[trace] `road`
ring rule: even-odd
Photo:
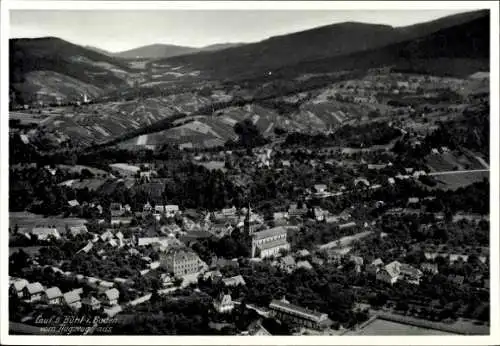
[[[450,175],[457,174],[463,174],[481,172],[488,172],[491,170],[487,169],[477,169],[475,170],[465,170],[449,171],[433,172],[426,174],[429,176]]]

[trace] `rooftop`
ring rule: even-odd
[[[257,232],[253,234],[253,239],[262,239],[278,235],[288,234],[286,228],[279,226],[280,227],[276,227],[268,229],[263,231]]]
[[[326,314],[321,313],[317,312],[298,306],[279,300],[273,300],[269,306],[271,310],[272,309],[280,311],[298,316],[302,318],[310,320],[314,322],[318,323],[327,318]]]

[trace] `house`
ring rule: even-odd
[[[101,303],[99,300],[92,296],[88,296],[81,299],[81,303],[82,309],[84,309],[88,311],[92,311],[99,310],[101,307]]]
[[[50,240],[51,238],[60,239],[61,237],[56,227],[49,227],[37,226],[32,229],[31,234],[32,234],[37,237],[38,240]]]
[[[296,263],[293,257],[289,255],[288,255],[281,258],[279,266],[280,266],[281,270],[285,271],[289,273],[293,272],[294,271],[296,267]]]
[[[226,286],[230,287],[233,286],[237,286],[241,285],[245,287],[246,283],[241,275],[238,275],[233,277],[227,278],[225,278],[222,280],[225,285]]]
[[[172,278],[169,274],[165,273],[163,273],[160,275],[160,279],[163,287],[164,288],[172,287],[174,284]]]
[[[242,335],[259,336],[271,336],[272,334],[263,327],[261,322],[260,320],[250,324],[250,325],[247,332],[242,333]]]
[[[57,287],[52,287],[48,289],[42,294],[42,301],[47,304],[52,305],[58,305],[62,304],[63,300],[63,296],[59,288]]]
[[[421,264],[421,268],[422,272],[427,273],[434,275],[439,273],[438,266],[438,265],[434,263],[425,262]]]
[[[419,269],[415,268],[414,267],[404,263],[402,263],[400,267],[400,278],[409,283],[418,285],[423,274]]]
[[[222,293],[214,300],[213,304],[215,309],[218,313],[227,313],[231,312],[234,308],[234,304],[231,298],[231,294],[226,294]]]
[[[302,250],[297,251],[297,254],[296,252],[297,257],[305,257],[310,256],[310,252],[309,251],[305,249],[300,249]]]
[[[315,183],[314,188],[316,192],[316,193],[321,194],[325,193],[327,189],[327,186],[324,184],[316,184]]]
[[[213,268],[222,268],[226,267],[239,268],[239,264],[237,259],[230,260],[228,259],[222,258],[218,258],[214,256],[211,261],[210,267]]]
[[[308,210],[306,206],[305,205],[301,205],[300,208],[297,203],[293,203],[289,206],[288,213],[290,217],[301,217],[306,214],[307,214]]]
[[[288,218],[288,213],[286,212],[274,212],[273,215],[273,220],[276,222],[286,222],[286,221]]]
[[[100,291],[106,291],[110,289],[114,286],[114,283],[112,282],[107,281],[103,280],[100,280],[97,286],[97,289]]]
[[[22,298],[23,296],[23,290],[29,283],[27,280],[23,279],[16,279],[12,281],[10,285],[10,291],[9,291],[11,295],[16,296],[17,294],[17,297]]]
[[[122,216],[124,213],[125,215],[125,210],[122,205],[121,203],[112,203],[109,205],[109,209],[111,212],[111,216]]]
[[[128,204],[127,203],[124,207],[124,211],[128,213],[132,212],[131,206]]]
[[[222,209],[222,215],[226,216],[236,216],[237,212],[237,211],[236,207],[232,206],[234,207]]]
[[[179,211],[179,206],[177,205],[166,205],[164,208],[166,217],[174,217]]]
[[[287,231],[285,227],[280,226],[273,228],[269,229],[252,234],[252,246],[251,257],[259,256],[260,258],[264,258],[278,255],[282,250],[287,251],[290,249],[290,244],[286,241],[287,235]]]
[[[351,255],[349,259],[350,262],[354,263],[355,267],[355,271],[358,273],[360,273],[363,265],[363,258],[359,256]]]
[[[328,211],[324,210],[323,209],[319,207],[315,207],[313,210],[313,214],[316,221],[320,222],[325,220],[325,219],[328,215]]]
[[[80,234],[84,234],[89,232],[88,231],[87,226],[82,224],[82,225],[73,226],[69,227],[69,231],[72,236],[76,236]]]
[[[156,262],[153,262],[149,264],[149,268],[152,270],[156,269],[160,267],[160,262],[158,261],[154,261]]]
[[[376,275],[381,268],[382,268],[384,264],[382,260],[379,258],[377,258],[368,265],[366,267],[366,271],[371,274],[374,275]]]
[[[420,200],[418,199],[420,198],[414,197],[410,197],[409,199],[408,197],[408,201],[407,204],[410,205],[418,204]]]
[[[74,310],[79,310],[82,306],[82,304],[80,294],[78,290],[74,290],[63,294],[63,300],[65,304],[69,307]]]
[[[326,314],[317,312],[298,306],[291,304],[283,298],[282,300],[274,300],[270,303],[269,307],[272,316],[280,321],[297,323],[303,327],[315,329],[324,329],[331,326],[332,322]]]
[[[23,289],[23,299],[29,302],[40,301],[42,297],[42,293],[44,292],[43,286],[38,282],[34,282],[36,283],[30,283],[26,285]]]
[[[312,263],[317,266],[322,266],[324,264],[324,260],[319,257],[315,256],[313,256],[311,260]]]
[[[71,208],[80,206],[80,203],[76,200],[71,200],[67,202],[69,203],[68,204]]]
[[[209,278],[213,281],[215,281],[217,279],[223,278],[221,277],[223,276],[222,273],[218,270],[214,270],[216,271],[206,271],[208,272],[204,273],[203,278],[204,280],[208,280]]]
[[[111,226],[128,225],[132,222],[132,217],[122,216],[115,216],[111,218]]]
[[[105,231],[103,234],[102,233],[100,237],[103,242],[107,242],[109,240],[114,238],[114,237],[110,230]]]
[[[401,264],[397,261],[394,261],[390,263],[381,268],[376,274],[376,279],[381,281],[392,285],[393,284],[399,279],[400,271]]]
[[[101,300],[103,304],[109,306],[113,306],[118,304],[119,292],[115,287],[104,292],[101,296],[102,297]]]
[[[459,286],[462,286],[464,282],[464,276],[458,275],[449,275],[448,278],[448,280]]]
[[[299,268],[300,268],[308,270],[312,270],[313,268],[309,261],[305,260],[306,261],[298,261],[296,265],[297,270]]]
[[[376,171],[383,169],[384,169],[388,166],[385,164],[368,164],[368,169],[371,170],[378,170]]]
[[[216,222],[218,223],[212,223],[209,228],[208,231],[214,235],[219,238],[221,238],[232,233],[233,229],[234,228],[230,225],[232,224],[222,222],[222,223]]]
[[[143,215],[146,214],[147,214],[151,213],[152,209],[152,207],[150,203],[148,201],[143,207]]]
[[[343,248],[330,248],[326,250],[326,254],[328,262],[329,263],[336,264],[340,264],[341,260],[345,256],[350,252],[351,248],[347,247]]]

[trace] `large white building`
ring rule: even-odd
[[[257,257],[264,258],[278,255],[282,249],[287,251],[290,250],[290,245],[287,241],[287,232],[286,228],[282,227],[277,227],[269,229],[259,232],[253,233],[252,238],[252,250],[251,257]]]

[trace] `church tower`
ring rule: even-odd
[[[248,234],[250,235],[250,221],[251,211],[250,202],[248,202],[248,206],[246,215],[244,221],[244,231]]]

